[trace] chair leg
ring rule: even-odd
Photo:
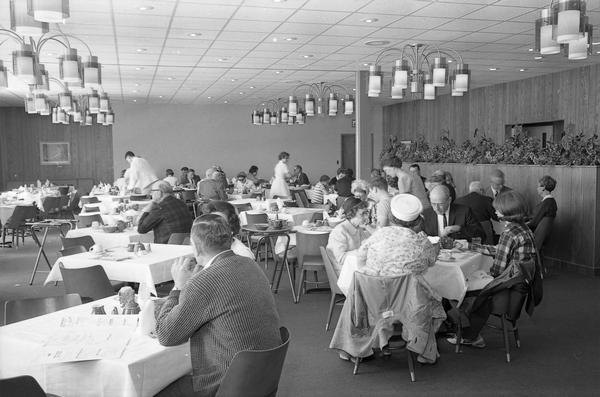
[[[314,278],[316,283],[318,283],[318,275],[317,271],[314,271]]]
[[[458,317],[457,330],[456,334],[457,342],[455,346],[455,353],[459,354],[461,350],[462,336],[462,322],[460,317],[460,313],[459,311]]]
[[[415,359],[414,357],[415,353],[407,349],[407,358],[409,369],[411,380],[411,382],[415,382],[416,378],[415,373],[415,367],[414,363]]]
[[[504,313],[501,317],[502,329],[504,337],[504,342],[506,354],[506,359],[507,363],[510,363],[510,352],[509,339],[508,332],[506,315]]]
[[[357,375],[358,374],[358,370],[360,363],[362,359],[360,357],[356,357],[355,359],[355,363],[353,371],[353,375]]]
[[[521,343],[520,341],[518,329],[516,325],[516,323],[513,327],[513,332],[515,340],[516,347],[519,348],[521,347]]]
[[[300,295],[304,292],[305,294],[305,289],[304,287],[306,274],[306,270],[302,269],[300,271],[300,277],[298,286],[297,293],[296,303],[299,303],[300,299]]]
[[[329,310],[328,312],[328,316],[326,324],[326,331],[329,331],[330,325],[331,320],[333,311],[336,301],[336,295],[333,291],[332,293],[331,300]]]

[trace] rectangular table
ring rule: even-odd
[[[64,316],[80,316],[91,315],[91,306],[95,304],[119,304],[115,297],[109,297],[101,300],[0,327],[0,378],[30,375],[36,379],[47,393],[52,393],[65,397],[95,397],[99,396],[122,397],[151,397],[178,378],[191,372],[191,365],[189,343],[171,347],[161,346],[156,339],[141,335],[136,331],[120,359],[109,359],[73,362],[56,364],[40,364],[35,361],[45,339],[56,332],[56,326]]]
[[[458,301],[460,305],[467,291],[470,290],[481,289],[485,284],[485,280],[480,280],[473,275],[480,270],[487,272],[491,267],[493,259],[476,252],[467,251],[460,253],[453,253],[455,261],[445,261],[437,260],[434,266],[430,267],[424,274],[425,279],[435,291],[445,298]],[[358,267],[358,258],[355,252],[351,252],[346,257],[338,279],[338,285],[345,294],[350,287],[354,273]]]
[[[303,221],[311,222],[312,216],[316,213],[321,213],[325,214],[322,208],[311,208],[291,207],[287,207],[282,209],[276,214],[273,212],[267,212],[269,219],[275,219],[277,215],[278,219],[283,219],[293,226],[297,226],[302,225]],[[247,210],[240,213],[240,221],[243,226],[247,224],[246,214]]]
[[[61,263],[66,268],[83,268],[98,265],[102,266],[110,280],[136,282],[144,285],[147,290],[157,296],[155,285],[161,283],[172,280],[171,271],[172,262],[181,257],[189,257],[193,255],[191,246],[184,245],[151,244],[152,252],[142,256],[127,252],[126,248],[113,248],[110,253],[119,256],[129,256],[131,259],[120,260],[107,258],[102,260],[93,253],[84,253],[58,258],[44,284],[62,280],[62,276],[59,267]]]
[[[101,228],[97,228],[87,227],[88,228],[72,229],[66,234],[67,238],[81,237],[87,235],[91,236],[94,240],[95,243],[100,245],[104,248],[125,247],[131,242],[153,243],[154,239],[154,235],[152,231],[145,234],[139,234],[136,229],[125,229],[123,232],[107,233]]]

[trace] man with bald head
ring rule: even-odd
[[[189,233],[192,225],[192,217],[185,203],[173,196],[173,191],[171,185],[165,181],[161,181],[156,183],[152,192],[152,202],[145,207],[138,223],[138,233],[144,234],[154,230],[154,243],[166,244],[173,233]]]
[[[490,181],[489,196],[493,199],[497,197],[501,193],[512,190],[512,189],[504,185],[505,181],[505,177],[503,172],[498,169],[493,169],[490,175]]]
[[[485,234],[480,224],[469,207],[451,202],[449,189],[445,186],[441,185],[437,185],[431,189],[430,196],[431,208],[427,208],[423,213],[424,221],[424,230],[427,235],[432,236],[448,236],[457,239],[466,239],[470,242],[473,237],[479,237],[485,240]]]

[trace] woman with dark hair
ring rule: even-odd
[[[259,183],[259,179],[257,175],[258,171],[258,167],[256,165],[252,165],[249,169],[247,177],[247,181],[248,180],[252,182],[256,185],[260,184]]]
[[[202,207],[202,213],[214,213],[223,216],[227,221],[232,233],[233,238],[231,246],[232,251],[237,255],[255,259],[255,257],[251,250],[237,238],[241,229],[240,220],[233,205],[224,201],[215,201],[217,200],[209,202]]]
[[[274,172],[274,178],[271,187],[270,194],[271,198],[290,198],[290,191],[287,182],[290,177],[290,172],[287,164],[290,157],[289,153],[285,152],[281,152],[278,157],[279,161],[275,167]]]
[[[526,265],[537,269],[537,252],[535,246],[533,234],[525,223],[528,210],[524,197],[513,189],[499,194],[493,202],[493,206],[499,219],[508,223],[500,236],[490,274],[495,279],[489,283],[495,285],[506,283],[511,294],[491,295],[490,299],[477,299],[469,316],[470,326],[463,330],[461,344],[481,348],[487,346],[480,332],[487,321],[493,305],[508,307],[507,316],[513,323],[519,318],[523,303],[529,290],[521,267]],[[457,344],[457,337],[447,339],[450,343]],[[483,250],[489,250],[489,246],[483,246]]]
[[[333,265],[338,276],[342,268],[347,254],[358,249],[364,240],[368,238],[370,234],[366,227],[369,221],[370,213],[366,202],[354,197],[349,197],[343,203],[342,208],[345,220],[339,224],[331,231],[328,242],[327,248],[333,256]]]
[[[555,218],[557,211],[557,205],[555,200],[551,193],[555,189],[557,182],[555,179],[550,176],[546,175],[539,179],[537,191],[542,199],[542,201],[534,207],[533,215],[527,224],[532,231],[534,231],[541,220],[545,217]]]

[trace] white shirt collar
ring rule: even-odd
[[[221,252],[215,255],[204,265],[203,269],[206,269],[211,266],[216,259],[221,255],[230,251],[233,251],[230,249]]]
[[[542,201],[548,198],[552,198],[554,197],[550,194],[548,195],[543,197],[542,200]]]

